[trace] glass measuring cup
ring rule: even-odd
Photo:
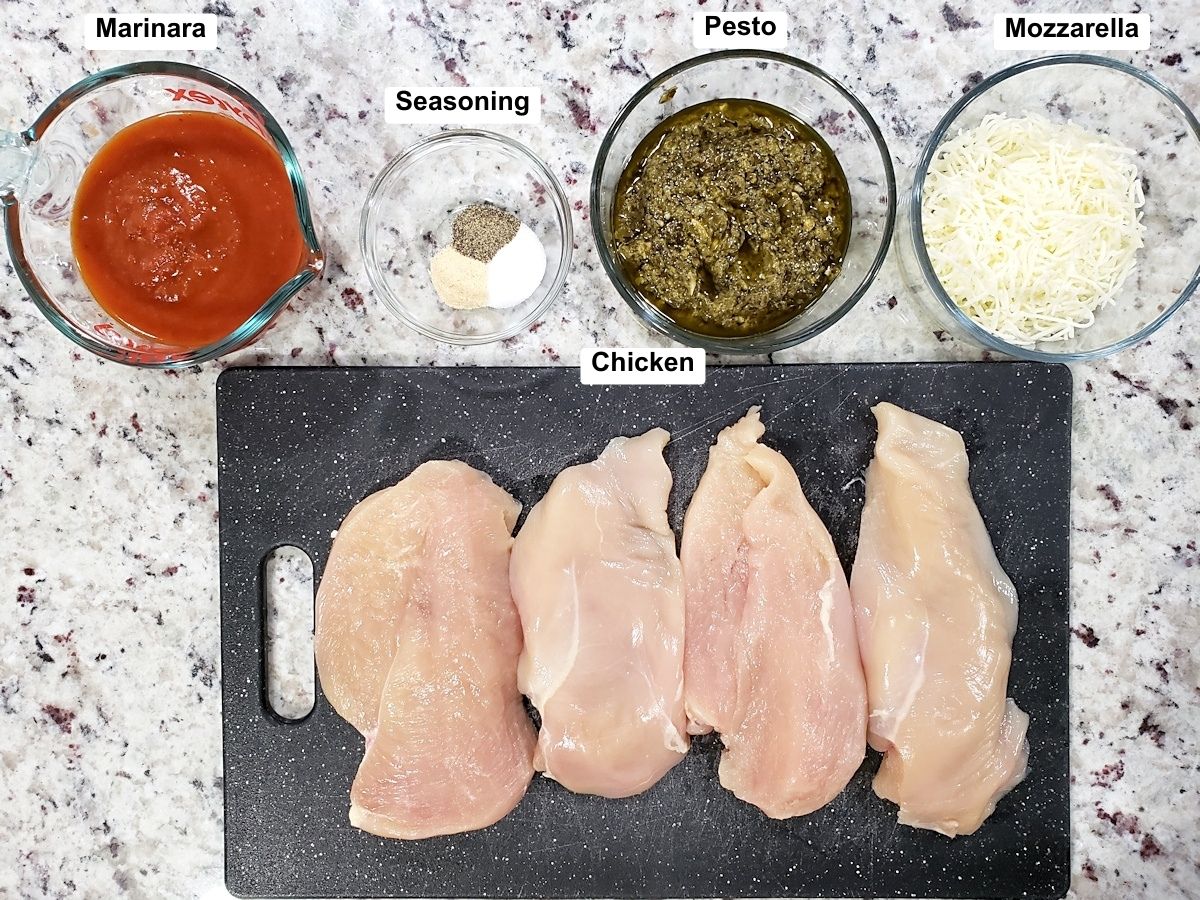
[[[82,80],[63,93],[23,133],[0,133],[0,200],[12,265],[29,295],[52,324],[79,345],[104,358],[130,365],[161,368],[181,367],[209,360],[245,346],[262,333],[302,287],[319,277],[325,263],[314,229],[303,177],[291,146],[273,117],[246,91],[219,75],[192,65],[158,61],[137,63],[105,70]],[[275,289],[250,318],[221,339],[201,347],[176,347],[132,330],[106,312],[85,285],[71,248],[71,206],[86,166],[101,146],[126,126],[155,114],[186,110],[218,113],[233,119],[262,136],[278,152],[291,186],[304,247],[294,275]]]

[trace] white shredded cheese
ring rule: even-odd
[[[959,308],[982,327],[1017,346],[1068,340],[1093,323],[1095,311],[1110,302],[1134,269],[1144,231],[1140,210],[1145,201],[1132,150],[1071,123],[1059,124],[1040,117],[1011,118],[994,114],[940,146],[927,174],[922,197],[922,227],[929,258],[938,279]]]

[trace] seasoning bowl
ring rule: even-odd
[[[782,54],[762,51],[724,51],[699,56],[666,70],[639,90],[620,111],[600,146],[591,183],[591,221],[601,263],[618,292],[644,325],[681,343],[719,353],[764,354],[801,344],[826,330],[844,316],[867,291],[884,261],[892,235],[896,206],[896,187],[890,152],[872,116],[852,92],[827,73],[808,62]],[[733,337],[721,337],[687,330],[655,306],[628,279],[616,254],[612,229],[613,210],[619,180],[640,142],[660,121],[681,110],[714,99],[746,99],[763,101],[786,110],[816,131],[833,151],[849,182],[852,217],[850,236],[840,273],[822,294],[795,317],[765,333]]]
[[[408,326],[426,337],[456,345],[477,345],[502,340],[522,332],[543,317],[563,289],[572,254],[573,232],[565,193],[546,165],[523,145],[499,134],[473,130],[454,130],[440,133],[415,143],[387,164],[370,189],[361,216],[360,241],[371,285],[384,304]],[[431,280],[430,265],[437,252],[452,245],[452,224],[458,213],[481,202],[512,212],[536,234],[545,250],[547,267],[539,285],[525,301],[508,308],[453,309],[440,299]]]
[[[1141,342],[1161,327],[1200,286],[1200,222],[1194,213],[1200,205],[1200,123],[1180,98],[1153,76],[1114,59],[1071,53],[1024,61],[988,77],[951,107],[933,132],[917,165],[903,214],[900,262],[906,283],[952,332],[985,348],[1018,358],[1050,362],[1073,362],[1104,357]],[[1134,151],[1145,197],[1142,220],[1145,232],[1136,268],[1110,303],[1096,310],[1094,324],[1078,330],[1070,340],[1020,347],[986,330],[958,308],[940,282],[932,266],[922,230],[922,196],[927,174],[942,143],[977,125],[989,114],[1041,116],[1059,124],[1069,122],[1107,136]]]

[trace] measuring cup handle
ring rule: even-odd
[[[61,218],[69,212],[75,189],[85,167],[79,147],[60,140],[31,142],[24,133],[0,132],[0,203],[7,206],[20,201],[28,212],[41,218],[52,220]]]
[[[6,202],[20,194],[27,183],[34,164],[35,154],[32,146],[28,144],[21,134],[12,132],[0,132],[0,197]]]

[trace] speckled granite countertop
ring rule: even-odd
[[[223,364],[529,364],[570,362],[583,342],[654,343],[619,300],[599,269],[585,218],[587,182],[597,142],[618,107],[648,76],[693,54],[687,10],[659,4],[427,2],[262,4],[222,1],[204,7],[222,17],[218,50],[189,57],[240,82],[276,113],[303,160],[329,261],[325,282],[303,293],[257,346],[223,362],[179,372],[137,371],[84,356],[40,317],[5,261],[0,277],[0,811],[0,897],[221,897],[221,786],[214,382]],[[1075,896],[1087,898],[1200,896],[1199,772],[1200,634],[1200,408],[1199,306],[1193,302],[1152,340],[1118,358],[1075,368],[1072,746]],[[385,83],[541,83],[545,99],[543,127],[516,130],[563,180],[574,209],[578,247],[567,293],[542,326],[502,345],[466,350],[435,345],[400,327],[370,293],[357,248],[358,211],[367,187],[386,159],[428,130],[384,125],[379,102]],[[927,10],[826,1],[789,7],[795,24],[792,48],[851,84],[885,128],[903,185],[923,137],[967,85],[1010,61],[991,48],[989,4],[926,4]],[[87,52],[68,4],[10,0],[4,5],[3,126],[23,127],[63,89],[87,73],[133,59],[133,54]],[[872,290],[843,323],[779,362],[978,358],[977,351],[931,329],[889,262]],[[1200,108],[1200,44],[1191,3],[1152,3],[1153,49],[1132,57]]]

